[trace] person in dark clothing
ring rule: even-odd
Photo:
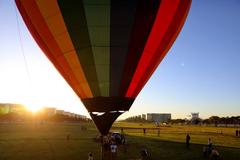
[[[203,154],[204,158],[207,158],[208,156],[208,146],[207,145],[203,147]]]
[[[238,134],[238,130],[236,130],[236,136],[238,136],[239,132]]]
[[[149,156],[149,154],[146,148],[142,148],[144,149],[140,150],[140,155],[142,160],[147,160]]]
[[[123,134],[123,128],[121,128],[121,134]]]
[[[220,160],[220,156],[219,152],[215,149],[217,148],[213,148],[211,154],[210,155],[210,159],[213,160]]]
[[[93,155],[90,151],[88,155],[88,160],[93,160]]]
[[[187,134],[186,137],[186,147],[189,148],[190,144],[190,139],[191,139],[189,134]]]
[[[67,134],[66,139],[68,142],[70,139],[70,134]]]
[[[213,143],[210,137],[208,140],[208,146],[211,150],[212,149]]]
[[[143,128],[143,132],[145,136],[146,133],[146,128]]]

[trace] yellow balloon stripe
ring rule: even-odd
[[[79,60],[74,47],[71,40],[66,27],[59,8],[57,2],[58,1],[41,0],[37,1],[36,2],[43,17],[50,31],[54,37],[58,45],[62,52],[59,57],[63,58],[63,56],[68,63],[71,68],[72,71],[77,79],[79,83],[80,84],[73,84],[75,85],[70,87],[73,87],[75,91],[80,92],[84,92],[88,99],[89,98],[93,97],[93,95],[90,89],[89,85],[83,72],[82,67]]]

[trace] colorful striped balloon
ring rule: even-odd
[[[106,135],[115,119],[123,112],[129,110],[136,97],[161,61],[164,57],[176,38],[182,27],[190,8],[191,0],[16,0],[17,6],[27,26],[35,40],[46,55],[80,98],[86,107],[101,133]],[[95,112],[105,112],[100,116],[92,113]]]

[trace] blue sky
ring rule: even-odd
[[[236,115],[240,115],[240,17],[240,1],[236,0],[193,0],[189,14],[185,24],[180,34],[169,52],[137,98],[130,111],[124,114],[121,118],[142,113],[157,112],[163,112],[172,113],[173,118],[184,118],[192,112],[200,112],[200,117],[205,118],[212,115],[227,116]],[[0,0],[0,18],[1,22],[0,29],[0,102],[17,102],[21,103],[30,97],[33,101],[46,106],[52,106],[78,113],[87,114],[87,113],[80,101],[70,88],[57,72],[35,43],[22,21],[21,17],[15,9],[13,0]],[[27,73],[26,63],[29,71],[29,77]],[[27,61],[24,62],[23,52]],[[21,35],[19,38],[19,30]]]

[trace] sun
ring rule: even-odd
[[[26,108],[28,110],[34,113],[35,113],[41,110],[42,108],[42,106],[38,103],[30,100],[26,102],[25,101],[24,105]]]
[[[24,105],[27,109],[28,110],[34,113],[35,113],[41,110],[43,108],[41,106],[29,104],[24,104]]]
[[[43,107],[41,99],[41,95],[39,95],[39,94],[33,86],[32,84],[25,88],[25,90],[23,92],[22,103],[28,111],[33,112],[31,113],[35,113],[41,110]]]
[[[26,106],[27,109],[32,112],[35,113],[41,110],[43,108],[39,106]]]

